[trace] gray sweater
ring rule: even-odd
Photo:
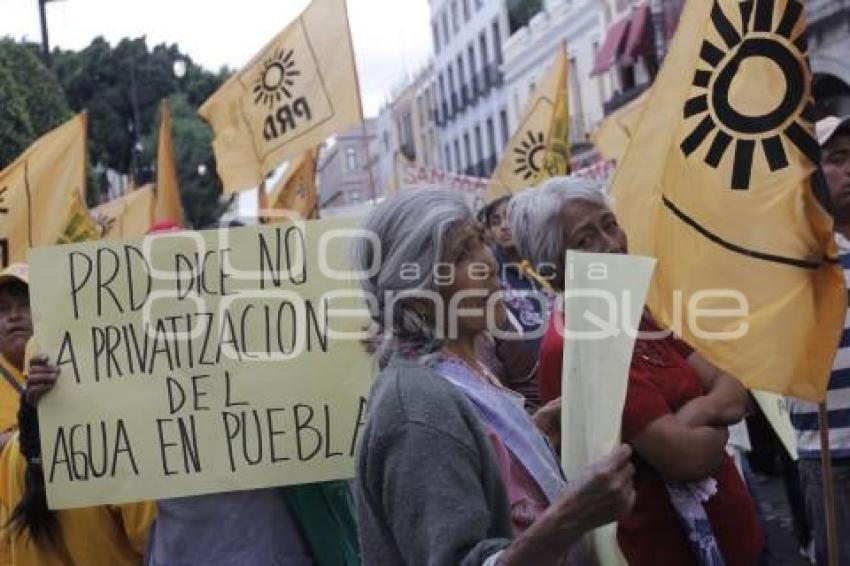
[[[360,444],[356,485],[363,564],[368,566],[422,565],[437,566],[480,565],[491,555],[509,545],[512,534],[511,515],[507,495],[489,442],[474,408],[464,395],[442,377],[414,362],[395,357],[380,375],[371,393],[368,418]]]

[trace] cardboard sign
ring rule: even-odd
[[[355,274],[349,269],[348,248],[354,233],[353,222],[335,220],[204,232],[183,232],[127,242],[103,242],[36,249],[30,253],[32,305],[37,343],[61,371],[58,385],[39,405],[43,463],[50,505],[55,509],[351,478],[356,440],[366,415],[366,400],[373,373],[372,361],[360,342],[368,318]]]

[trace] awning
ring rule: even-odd
[[[605,72],[615,64],[623,51],[625,41],[627,36],[631,21],[631,17],[625,17],[610,26],[606,35],[605,41],[597,54],[594,66],[590,76],[595,76]]]
[[[635,63],[639,57],[647,57],[651,56],[654,49],[654,42],[653,27],[651,24],[651,15],[648,3],[636,8],[632,15],[628,36],[625,43],[625,47],[623,51],[623,64],[627,65],[631,65]]]

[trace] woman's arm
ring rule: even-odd
[[[682,422],[691,427],[709,426],[722,427],[733,425],[741,421],[750,410],[748,391],[735,379],[719,369],[695,351],[688,359],[689,364],[695,369],[704,385],[706,394],[688,403],[680,409],[677,415]]]
[[[624,445],[590,468],[521,536],[514,540],[488,538],[494,513],[510,511],[490,508],[489,502],[492,498],[483,485],[480,459],[471,449],[450,435],[421,423],[407,422],[397,429],[390,439],[371,448],[365,469],[377,472],[377,476],[364,478],[371,496],[360,501],[361,535],[368,553],[373,528],[371,513],[363,513],[380,501],[380,513],[390,529],[405,563],[474,566],[480,565],[500,551],[499,564],[506,566],[550,566],[560,565],[580,536],[591,529],[615,520],[632,508],[635,496],[632,480],[631,449]]]
[[[653,421],[630,441],[636,452],[663,476],[671,480],[681,482],[691,482],[700,481],[710,476],[719,468],[725,455],[725,446],[728,439],[728,429],[703,426],[693,428],[685,424],[674,414],[668,414]]]
[[[627,445],[621,445],[610,454],[587,467],[582,475],[571,483],[567,491],[526,531],[502,553],[500,565],[507,566],[562,564],[570,549],[588,531],[611,522],[628,513],[634,504],[636,496],[632,480],[635,469],[630,462],[632,451]]]

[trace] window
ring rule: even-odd
[[[461,156],[460,143],[458,139],[455,139],[454,142],[455,162],[455,166],[454,171],[460,173],[463,169],[463,165]]]
[[[502,39],[500,29],[499,21],[495,20],[492,24],[493,41],[494,47],[494,53],[495,61],[499,66],[503,62],[502,43]]]
[[[451,13],[453,28],[454,33],[457,34],[460,28],[460,20],[458,8],[458,0],[452,0],[451,5]]]
[[[463,92],[466,88],[467,83],[466,78],[465,67],[463,59],[462,53],[457,56],[456,62],[458,71],[458,77],[459,89],[461,92],[461,96],[463,96]],[[465,105],[466,100],[462,98],[461,102],[461,106]]]
[[[446,91],[446,87],[443,73],[441,71],[438,77],[440,98],[441,102],[445,102],[447,100]]]
[[[451,160],[451,150],[449,144],[445,144],[444,149],[444,168],[447,170],[451,170],[452,165]]]
[[[389,152],[390,141],[389,138],[389,132],[385,130],[383,133],[383,138],[384,150],[385,152]]]
[[[500,112],[500,121],[502,140],[502,148],[506,147],[509,141],[510,137],[509,127],[508,122],[508,115],[506,109],[502,109]]]
[[[488,155],[491,162],[495,162],[497,153],[495,127],[494,122],[492,117],[487,117],[486,123],[488,146]],[[495,163],[489,163],[487,169],[489,174],[490,174]]]
[[[444,10],[441,15],[442,24],[443,32],[443,46],[447,46],[450,41],[449,27],[448,20],[448,13]]]
[[[463,134],[464,149],[466,161],[466,168],[465,173],[469,173],[473,166],[473,160],[472,153],[470,136],[468,131]]]
[[[355,171],[358,167],[357,163],[357,159],[356,150],[353,148],[347,148],[345,152],[346,158],[346,171],[351,172]]]
[[[453,64],[449,63],[448,70],[448,86],[450,94],[451,103],[451,107],[450,114],[452,115],[458,111],[457,94],[456,87],[452,65]]]
[[[422,154],[425,165],[430,165],[430,158],[425,134],[424,133],[420,135],[420,146],[422,149]]]
[[[351,204],[355,204],[360,203],[362,199],[360,190],[350,190],[348,194],[349,194],[349,201]]]
[[[431,26],[432,28],[432,34],[434,45],[435,54],[439,54],[440,50],[440,43],[439,30],[438,26],[436,22],[432,22]]]
[[[486,68],[489,64],[488,46],[486,34],[486,31],[482,31],[479,36],[479,49],[481,57],[482,73],[486,72]]]
[[[585,136],[584,112],[581,86],[578,79],[578,67],[576,57],[569,58],[569,80],[570,84],[569,99],[569,104],[571,105],[573,126],[570,128],[572,140],[582,140]]]
[[[475,4],[476,10],[477,10],[483,7],[484,0],[475,0]]]
[[[473,97],[477,91],[477,84],[480,80],[476,69],[477,65],[476,64],[475,55],[474,42],[469,44],[467,50],[468,68],[472,82]]]
[[[476,124],[474,130],[476,154],[476,164],[477,168],[476,174],[480,177],[485,175],[484,169],[483,171],[485,157],[483,151],[483,146],[482,133],[480,124]]]
[[[470,5],[470,0],[462,0],[463,4],[463,8],[464,22],[469,22],[470,18],[471,18]]]
[[[516,31],[525,26],[529,23],[533,16],[543,10],[543,0],[507,0],[507,7],[509,27],[509,34],[513,35]]]

